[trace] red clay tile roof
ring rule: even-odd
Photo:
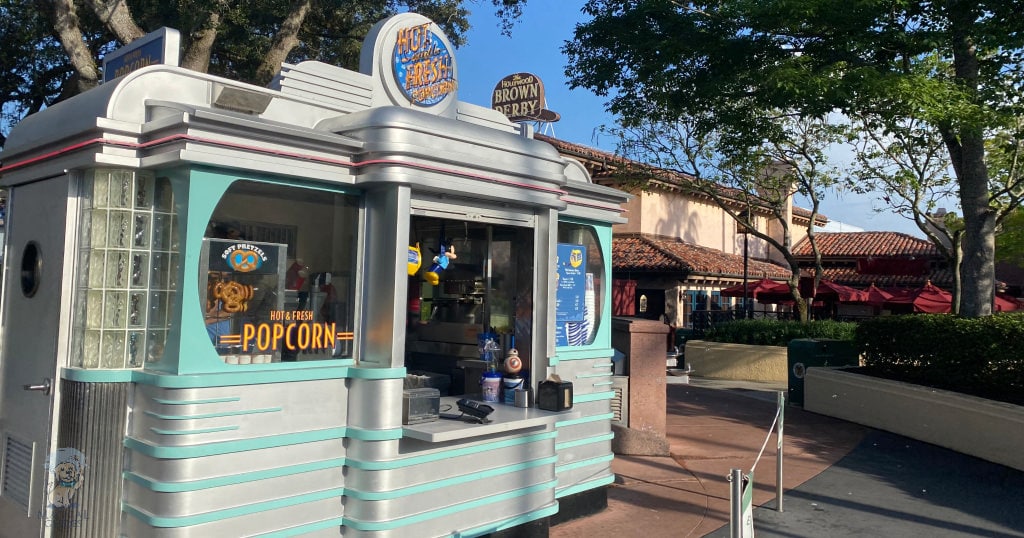
[[[684,242],[675,238],[645,234],[622,234],[613,236],[612,261],[613,271],[669,272],[692,273],[738,277],[743,275],[743,256],[728,254],[721,251]],[[789,268],[760,260],[748,259],[748,276],[753,279],[765,277],[772,278],[788,278],[790,273]]]
[[[936,257],[940,256],[938,249],[931,241],[896,232],[872,232],[817,232],[815,236],[821,255],[828,257],[866,257],[915,256]],[[812,256],[812,249],[808,239],[804,238],[793,249],[794,255],[799,257]]]
[[[616,166],[626,166],[630,164],[639,164],[631,160],[613,153],[566,141],[540,134],[534,134],[534,138],[548,143],[555,147],[560,153],[588,160],[583,163],[590,171],[593,178],[610,177],[614,176]],[[739,190],[731,187],[719,186],[721,194],[727,198],[740,199]],[[793,206],[793,216],[798,218],[809,219],[811,215],[811,210]],[[816,223],[822,226],[828,223],[828,217],[820,213],[816,217]],[[664,178],[667,183],[673,182],[668,178]],[[678,185],[682,185],[683,181],[678,181]],[[685,177],[685,174],[678,174]]]
[[[949,269],[936,269],[925,275],[895,275],[861,274],[853,267],[825,267],[822,278],[845,285],[862,289],[873,283],[879,288],[915,288],[923,286],[929,280],[935,285],[949,290],[953,284],[953,275]]]

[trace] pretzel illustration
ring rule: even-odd
[[[254,290],[253,286],[244,284],[234,281],[220,281],[215,284],[213,288],[213,296],[222,302],[224,311],[231,313],[247,311],[248,307],[248,301],[254,296]]]

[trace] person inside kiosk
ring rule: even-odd
[[[228,364],[247,364],[352,358],[354,283],[358,226],[358,198],[350,195],[244,180],[233,182],[213,211],[201,255],[201,270],[207,275],[200,290],[207,330],[219,358]]]

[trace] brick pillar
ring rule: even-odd
[[[652,433],[664,438],[666,434],[666,362],[668,325],[660,321],[635,318],[617,318],[613,319],[612,346],[626,355],[626,369],[624,373],[629,376],[628,422],[629,429]]]

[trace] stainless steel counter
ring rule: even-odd
[[[487,403],[495,409],[488,417],[491,422],[484,424],[472,423],[461,420],[440,419],[433,422],[403,426],[404,436],[430,442],[441,442],[464,439],[512,431],[551,426],[557,421],[567,420],[578,417],[579,413],[572,410],[560,412],[545,411],[535,407],[521,408],[501,403]],[[459,414],[456,402],[460,397],[442,397],[440,402],[442,413]]]

